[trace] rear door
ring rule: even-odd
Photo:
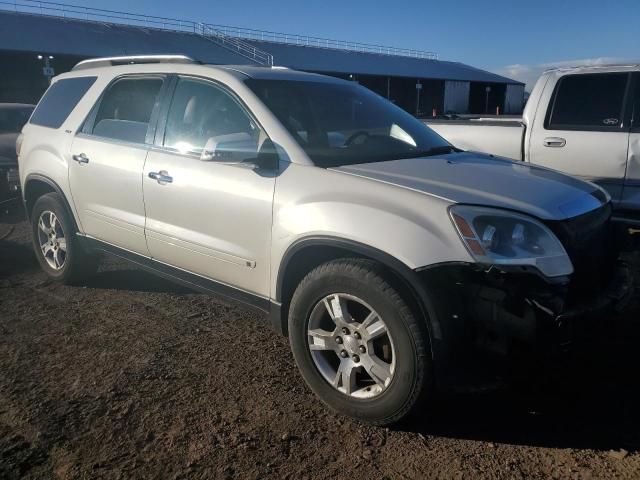
[[[561,171],[599,184],[609,191],[615,204],[620,201],[626,172],[630,112],[624,107],[631,75],[625,72],[609,73],[567,75],[560,77],[547,101],[549,106],[545,115],[537,116],[532,131],[529,148],[531,162]]]
[[[628,161],[624,187],[620,204],[620,209],[633,210],[637,213],[640,212],[640,73],[634,73],[633,98],[633,116],[629,138]]]
[[[165,77],[158,75],[117,77],[107,88],[92,110],[80,132],[73,141],[71,152],[72,160],[69,170],[69,177],[75,203],[85,234],[106,242],[143,255],[149,255],[144,235],[145,215],[142,187],[142,174],[149,147],[154,135],[160,96]]]

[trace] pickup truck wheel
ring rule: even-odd
[[[75,229],[60,195],[56,193],[49,193],[39,198],[34,205],[31,217],[33,242],[36,255],[41,266],[47,275],[53,279],[61,281],[66,284],[76,283],[95,273],[98,265],[97,257],[87,254],[82,248],[77,239]]]
[[[317,267],[304,278],[296,290],[291,301],[289,320],[290,342],[296,362],[306,382],[321,400],[334,410],[374,425],[388,425],[397,422],[409,414],[430,389],[430,351],[426,329],[417,321],[408,305],[386,279],[380,267],[373,262],[357,259],[332,261]]]

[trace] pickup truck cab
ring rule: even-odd
[[[632,226],[640,226],[640,65],[624,66],[589,66],[548,70],[538,80],[530,96],[521,119],[481,119],[473,121],[427,121],[430,127],[459,148],[493,154],[532,163],[561,171],[601,185],[611,196],[616,219]]]
[[[70,72],[56,77],[24,128],[17,145],[24,202],[32,230],[34,250],[44,271],[52,278],[74,285],[96,271],[100,252],[112,254],[195,289],[224,296],[268,313],[276,330],[289,337],[295,360],[309,387],[332,409],[376,425],[390,424],[421,408],[434,389],[457,387],[478,364],[475,358],[499,357],[503,366],[511,366],[510,355],[534,359],[534,353],[570,343],[572,333],[587,322],[584,316],[622,301],[630,281],[610,244],[610,197],[599,187],[547,169],[456,149],[412,116],[354,82],[279,68],[202,65],[183,56],[101,58],[82,62]]]

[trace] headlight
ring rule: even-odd
[[[450,208],[450,216],[462,240],[475,260],[480,263],[496,265],[533,266],[539,269],[545,276],[553,277],[573,274],[573,266],[562,244],[552,232],[543,224],[528,216],[504,210],[482,207],[455,205]]]

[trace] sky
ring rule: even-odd
[[[437,52],[440,59],[462,62],[525,82],[529,90],[542,70],[555,66],[633,61],[640,59],[640,36],[637,29],[640,18],[640,0],[527,0],[439,0],[396,0],[392,2],[382,2],[355,0],[260,0],[215,1],[209,0],[65,0],[69,3],[100,8],[290,33],[424,50]]]

